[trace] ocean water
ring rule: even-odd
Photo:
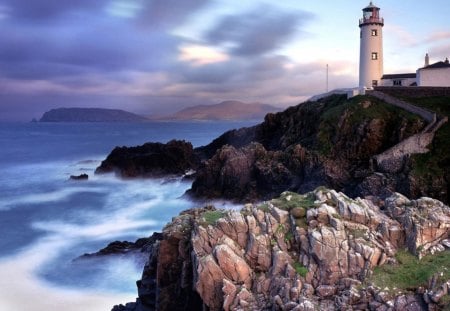
[[[159,231],[172,217],[184,209],[195,207],[194,203],[181,197],[190,186],[190,182],[178,180],[150,179],[122,180],[112,175],[93,175],[94,170],[115,146],[134,146],[150,141],[166,142],[175,138],[191,141],[195,147],[204,145],[227,130],[256,124],[255,122],[169,122],[121,123],[0,123],[0,231],[0,310],[84,310],[110,310],[113,305],[135,300],[136,295],[135,282],[140,276],[143,265],[143,258],[128,256],[111,256],[104,258],[76,260],[81,254],[94,252],[116,240],[132,241]],[[68,176],[88,173],[89,181],[70,181]]]

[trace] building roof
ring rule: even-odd
[[[439,61],[439,62],[429,65],[425,67],[419,69],[429,69],[446,68],[450,68],[450,65],[448,61]]]
[[[378,7],[374,5],[372,1],[371,1],[369,5],[362,10],[372,10],[373,8],[378,9],[379,9]]]
[[[404,73],[400,74],[387,74],[383,75],[381,79],[401,79],[412,78],[416,78],[416,73]]]

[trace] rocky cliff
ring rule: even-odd
[[[342,191],[353,197],[370,195],[387,196],[395,192],[400,192],[412,198],[430,196],[449,203],[450,163],[448,144],[444,141],[450,136],[448,125],[438,130],[436,139],[432,143],[430,156],[426,158],[407,153],[397,158],[386,157],[380,165],[374,158],[410,137],[411,141],[427,127],[427,121],[416,115],[371,96],[358,96],[349,100],[344,96],[335,95],[312,102],[307,102],[278,113],[266,115],[264,122],[254,127],[229,131],[207,145],[194,150],[190,162],[195,164],[190,168],[196,171],[195,179],[189,193],[193,197],[201,199],[222,198],[241,202],[254,201],[271,198],[285,191],[303,192],[310,191],[321,185]],[[431,174],[426,173],[426,161],[435,163],[436,170]],[[121,165],[109,163],[107,158],[104,165],[114,167],[115,171],[123,172]],[[130,149],[122,150],[132,162],[134,156]],[[429,150],[423,147],[416,149],[422,152]]]
[[[153,242],[151,252],[138,287],[139,297],[137,302],[114,307],[113,311],[134,310],[368,310],[440,310],[449,302],[450,274],[448,268],[450,264],[450,208],[437,200],[426,198],[411,200],[397,193],[383,200],[374,197],[370,200],[351,199],[342,193],[322,187],[303,195],[286,192],[276,199],[257,205],[247,204],[240,210],[228,211],[207,207],[183,212],[164,228],[161,236]]]

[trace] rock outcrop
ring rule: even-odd
[[[88,174],[82,173],[84,174],[76,175],[70,175],[69,179],[72,180],[88,180],[89,177]]]
[[[162,177],[175,175],[180,176],[185,174],[190,170],[198,166],[199,160],[194,151],[192,144],[188,142],[176,140],[171,140],[167,144],[157,143],[147,143],[143,145],[135,147],[116,147],[101,164],[95,171],[96,174],[114,172],[121,176],[126,178],[135,177]]]
[[[442,127],[433,129],[433,133],[429,133],[426,120],[403,109],[385,103],[381,100],[371,96],[357,97],[347,100],[345,96],[335,95],[313,102],[307,102],[275,114],[267,114],[263,122],[255,126],[227,132],[205,146],[192,149],[181,144],[175,148],[158,144],[148,144],[137,147],[114,149],[96,172],[115,171],[125,177],[144,177],[171,174],[181,175],[187,170],[196,171],[193,184],[188,194],[197,199],[221,198],[241,202],[256,201],[275,197],[284,191],[308,192],[322,185],[341,191],[352,197],[372,195],[385,197],[397,191],[411,198],[426,196],[434,197],[446,203],[450,202],[449,193],[450,169],[448,140],[450,125],[437,122]],[[428,174],[426,161],[433,163],[433,172]],[[436,120],[445,120],[445,110]]]
[[[112,310],[244,310],[438,310],[449,298],[450,273],[445,265],[431,272],[428,284],[410,284],[403,290],[378,281],[379,272],[373,273],[375,267],[396,266],[400,268],[403,263],[398,255],[404,252],[422,257],[428,254],[441,254],[440,260],[450,260],[450,212],[450,208],[439,201],[428,198],[410,200],[397,193],[383,201],[377,198],[353,200],[342,193],[318,187],[314,192],[301,195],[287,191],[278,198],[259,205],[246,204],[240,211],[224,211],[209,207],[185,211],[164,228],[161,240],[156,241],[144,271],[142,280],[138,282],[139,297],[138,302],[116,307]]]

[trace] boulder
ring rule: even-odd
[[[70,175],[69,179],[72,180],[88,180],[89,177],[88,174],[82,173],[84,174],[76,175]]]
[[[181,176],[193,169],[195,170],[199,163],[199,159],[194,151],[191,143],[178,140],[172,140],[165,144],[159,143],[147,143],[143,145],[134,147],[116,147],[107,157],[95,171],[96,174],[107,173],[113,172],[122,177],[128,178],[135,177],[152,177]]]

